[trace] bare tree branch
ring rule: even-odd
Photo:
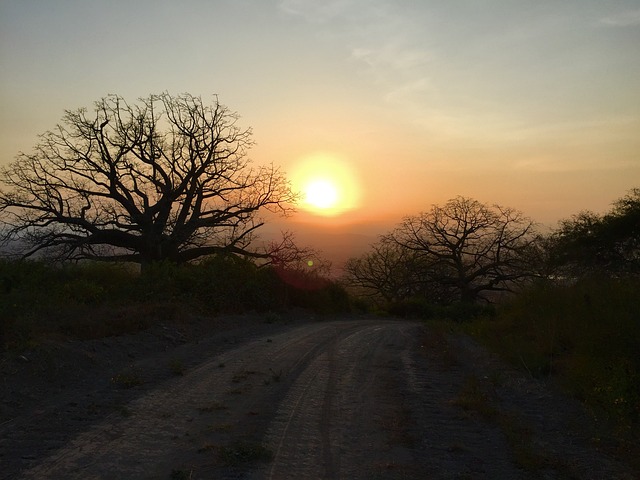
[[[400,225],[374,245],[371,252],[348,262],[346,268],[351,283],[367,289],[371,292],[380,295],[388,301],[402,300],[414,296],[421,296],[438,303],[460,300],[472,303],[481,299],[488,300],[488,292],[509,291],[520,282],[533,275],[532,258],[531,252],[537,240],[533,222],[515,210],[495,205],[490,207],[470,198],[458,197],[441,206],[434,205],[430,211],[414,216],[406,217]]]
[[[296,198],[283,174],[275,166],[253,167],[246,155],[253,144],[250,130],[237,126],[238,116],[219,103],[216,96],[212,105],[205,105],[201,98],[186,94],[175,96],[163,93],[142,99],[135,105],[116,95],[110,95],[96,102],[92,115],[85,109],[66,112],[59,126],[43,134],[31,154],[20,153],[15,161],[0,171],[0,181],[7,187],[0,192],[0,209],[3,241],[20,245],[25,256],[46,253],[75,259],[100,257],[113,247],[117,250],[103,256],[146,264],[158,260],[184,262],[222,250],[251,254],[246,249],[261,224],[255,217],[262,210],[288,215]]]

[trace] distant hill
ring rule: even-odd
[[[377,241],[379,236],[390,230],[381,225],[367,224],[353,224],[338,226],[292,222],[288,224],[266,224],[261,231],[261,239],[277,239],[283,229],[295,233],[296,243],[302,247],[309,247],[319,251],[322,257],[332,263],[331,275],[338,278],[342,273],[345,262],[350,258],[360,255],[369,250],[370,246]]]

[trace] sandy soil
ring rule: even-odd
[[[636,478],[628,466],[598,450],[591,440],[588,419],[579,407],[547,385],[509,369],[466,336],[441,334],[418,323],[371,318],[315,319],[303,314],[295,314],[274,323],[265,323],[265,317],[251,316],[187,322],[183,325],[159,326],[143,334],[74,344],[52,344],[18,357],[2,359],[2,391],[0,416],[0,478],[50,479],[298,479],[302,478],[389,479],[629,479]]]

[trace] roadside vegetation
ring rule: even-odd
[[[640,468],[640,354],[640,189],[634,189],[614,203],[610,211],[602,215],[583,211],[561,222],[556,230],[546,235],[534,232],[532,224],[508,209],[483,205],[460,197],[417,217],[411,217],[372,247],[371,251],[350,261],[346,269],[352,292],[376,310],[400,317],[422,319],[445,331],[452,329],[467,332],[531,377],[553,380],[570,395],[582,402],[591,413],[598,432],[594,440],[608,446],[615,445]],[[519,247],[504,261],[502,248]],[[469,291],[479,293],[469,302]],[[502,233],[506,228],[514,232],[511,236]],[[519,238],[518,242],[507,243],[512,238]]]
[[[551,377],[587,406],[603,432],[613,433],[622,448],[635,451],[635,459],[640,458],[638,450],[640,424],[640,307],[640,189],[634,189],[629,194],[615,202],[612,209],[602,216],[585,211],[561,223],[559,229],[542,241],[541,272],[545,273],[525,289],[499,305],[496,316],[468,324],[467,329],[516,365],[537,377]]]
[[[548,282],[540,282],[498,308],[495,317],[477,319],[459,326],[514,365],[533,377],[550,379],[585,405],[594,419],[598,431],[595,441],[609,446],[614,445],[630,458],[636,458],[636,468],[640,468],[637,458],[640,427],[640,318],[638,307],[639,279],[590,278],[581,280],[571,285],[560,285]]]
[[[91,262],[58,265],[37,261],[0,261],[0,327],[2,347],[17,351],[35,346],[46,339],[90,339],[139,332],[161,322],[184,322],[191,315],[209,315],[257,312],[264,312],[266,322],[278,317],[277,312],[292,308],[303,308],[319,313],[338,313],[350,310],[350,299],[342,287],[311,269],[297,268],[260,267],[251,261],[231,255],[212,257],[198,264],[175,265],[168,263],[154,264],[141,273],[129,265]]]

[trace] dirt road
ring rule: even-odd
[[[256,335],[193,342],[134,361],[129,369],[90,389],[64,391],[0,426],[0,478],[51,479],[412,479],[503,479],[554,478],[591,479],[634,478],[629,468],[593,448],[580,408],[543,385],[505,367],[466,337],[437,333],[418,323],[373,319],[327,321],[266,328]]]

